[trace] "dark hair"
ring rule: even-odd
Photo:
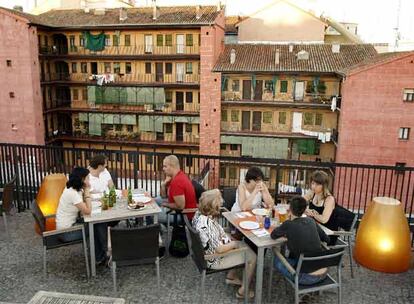
[[[296,196],[292,198],[290,202],[290,210],[293,215],[300,218],[305,211],[307,206],[307,202],[306,199],[301,196]]]
[[[325,198],[331,195],[328,188],[329,186],[329,176],[326,172],[317,170],[319,171],[314,171],[311,177],[311,181],[312,181],[320,185],[322,185],[323,189],[322,194],[324,198]]]
[[[69,175],[69,179],[66,185],[67,188],[71,188],[71,187],[77,191],[79,191],[83,188],[84,184],[84,178],[89,175],[89,170],[85,168],[81,167],[75,167]]]
[[[247,172],[245,177],[245,181],[248,183],[252,180],[257,181],[258,179],[263,180],[264,180],[264,175],[260,168],[256,167],[250,167]]]
[[[97,154],[99,155],[94,156],[92,160],[91,160],[89,164],[93,169],[97,169],[99,165],[100,165],[104,166],[106,162],[107,158],[104,154]]]

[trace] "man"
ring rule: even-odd
[[[161,206],[173,210],[180,210],[192,208],[197,208],[197,202],[194,188],[190,180],[180,168],[179,159],[174,155],[168,155],[163,161],[163,170],[167,178],[161,184],[160,194],[162,199],[160,203]],[[158,220],[162,223],[167,223],[167,215],[166,211],[160,215]],[[194,214],[194,212],[186,215],[191,220]],[[170,217],[170,222],[172,223],[174,219],[172,215]]]

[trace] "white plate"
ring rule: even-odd
[[[145,210],[148,206],[149,205],[145,205],[144,207],[137,209],[133,208],[128,205],[127,208],[129,210],[134,211],[138,211]]]
[[[269,215],[269,213],[267,209],[263,208],[256,208],[258,209],[254,209],[253,208],[252,213],[259,216],[265,216]]]
[[[149,203],[152,199],[150,197],[142,196],[140,197],[133,197],[133,201],[140,203]]]
[[[94,201],[99,200],[103,197],[103,193],[92,193],[91,195],[90,193],[91,199],[92,200]]]
[[[251,230],[258,229],[260,227],[258,223],[257,222],[249,221],[241,221],[239,224],[239,225],[242,229]]]

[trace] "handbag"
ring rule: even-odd
[[[186,257],[189,253],[189,249],[186,234],[185,228],[184,215],[181,213],[176,213],[175,217],[174,218],[174,223],[173,227],[171,240],[169,246],[169,251],[170,255],[175,257],[182,258]],[[182,220],[180,224],[178,224],[178,216],[182,216],[181,217]]]

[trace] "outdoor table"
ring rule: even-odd
[[[145,204],[145,208],[137,210],[131,210],[127,208],[127,198],[120,198],[122,199],[117,199],[117,203],[111,208],[107,210],[104,210],[98,213],[92,212],[91,215],[84,216],[85,223],[88,223],[89,229],[90,252],[91,266],[91,273],[93,277],[96,276],[95,252],[94,235],[94,224],[108,222],[117,221],[131,218],[135,218],[149,216],[154,216],[154,223],[158,223],[158,215],[161,211],[160,207],[156,203],[153,198],[150,203]]]
[[[124,304],[126,300],[119,298],[114,298],[102,297],[87,295],[72,294],[53,292],[42,291],[38,291],[32,299],[27,304],[41,304],[45,303],[52,304],[80,304],[78,303],[87,304]]]

